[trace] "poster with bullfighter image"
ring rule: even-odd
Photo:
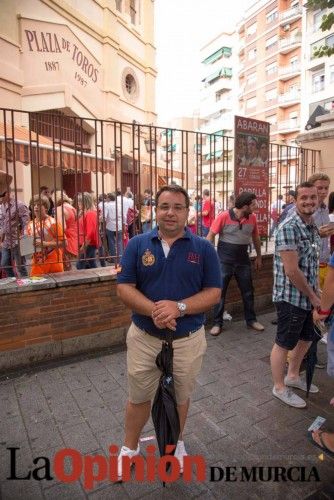
[[[257,203],[258,207],[256,213],[260,236],[266,236],[268,228],[269,177],[269,147],[270,125],[268,122],[261,121],[250,118],[235,116],[235,135],[234,164],[235,192],[236,196],[245,191],[254,192],[257,198]]]

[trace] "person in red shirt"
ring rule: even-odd
[[[210,228],[211,225],[214,220],[215,216],[215,208],[214,203],[210,198],[210,192],[207,188],[203,192],[203,196],[202,213],[201,211],[202,219],[202,236],[205,237],[208,235]]]
[[[258,331],[263,331],[264,327],[257,321],[254,309],[254,297],[251,270],[251,265],[248,253],[248,247],[251,242],[254,244],[257,256],[255,262],[255,269],[260,269],[262,265],[261,254],[261,244],[258,231],[256,217],[253,211],[257,208],[255,193],[243,192],[235,199],[235,207],[220,213],[212,224],[207,239],[213,243],[217,234],[219,238],[217,250],[221,265],[222,277],[222,291],[221,300],[214,310],[214,325],[210,332],[214,337],[221,333],[223,325],[223,318],[225,299],[230,280],[234,276],[237,282],[242,298],[244,309],[245,320],[248,327]]]
[[[99,216],[94,204],[93,197],[87,192],[77,194],[77,200],[79,216],[78,225],[79,223],[79,259],[77,263],[77,269],[97,268],[96,259],[96,252],[100,246],[99,227]]]

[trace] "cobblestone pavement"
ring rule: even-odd
[[[37,370],[19,373],[0,381],[0,463],[1,499],[6,500],[70,499],[165,498],[274,499],[331,498],[328,488],[334,481],[334,460],[326,456],[321,460],[321,452],[307,440],[307,429],[316,416],[321,415],[327,419],[326,425],[334,430],[334,412],[328,404],[334,393],[334,384],[324,370],[316,370],[314,381],[320,386],[320,392],[310,396],[307,409],[301,410],[288,407],[271,396],[272,385],[269,362],[269,354],[276,329],[270,323],[274,313],[268,313],[259,318],[266,326],[265,332],[257,333],[246,329],[243,322],[233,321],[219,338],[211,338],[207,335],[208,349],[193,399],[184,437],[189,454],[202,454],[207,464],[207,481],[185,483],[182,479],[163,488],[160,481],[139,483],[135,481],[119,484],[108,481],[96,482],[91,490],[84,490],[83,479],[67,484],[57,480],[6,480],[10,473],[10,452],[7,448],[17,448],[16,476],[26,477],[29,469],[45,466],[45,460],[32,461],[41,456],[52,458],[55,452],[62,448],[73,448],[85,455],[103,454],[109,456],[109,444],[121,445],[123,437],[123,410],[126,399],[126,351],[110,351],[102,355],[83,357],[58,364],[50,363]],[[315,466],[321,482],[315,482],[314,472],[310,481],[248,481],[242,474],[242,467],[305,467],[305,480],[308,477]],[[217,467],[214,471],[217,480],[220,466],[225,474],[222,481],[210,481],[210,467]],[[236,467],[233,477],[234,481],[225,481],[228,467]],[[153,427],[150,421],[144,429],[144,437],[153,436]],[[325,345],[320,345],[320,358],[325,359]],[[142,453],[148,445],[156,441],[142,442]],[[301,469],[294,469],[294,480],[298,477]],[[45,476],[45,468],[38,473]],[[50,474],[54,476],[52,464]]]

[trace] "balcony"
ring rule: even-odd
[[[302,37],[301,34],[299,34],[294,36],[281,39],[279,43],[279,52],[283,54],[286,54],[297,48],[301,46],[302,41]]]
[[[303,11],[302,6],[297,6],[290,9],[284,11],[280,13],[279,19],[280,21],[280,25],[285,25],[283,24],[291,23],[297,20],[302,17],[302,13]]]
[[[285,81],[296,76],[298,76],[301,72],[301,67],[300,63],[296,64],[293,64],[285,66],[279,68],[279,78],[281,81]]]
[[[294,91],[290,91],[283,94],[279,95],[278,100],[279,106],[284,108],[287,107],[291,106],[291,105],[300,103],[301,94],[300,90],[296,90]]]
[[[278,124],[278,132],[281,134],[289,133],[297,131],[301,130],[300,129],[300,120],[290,119],[288,120],[280,121]]]

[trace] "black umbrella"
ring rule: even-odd
[[[160,455],[174,455],[175,450],[180,433],[180,424],[175,393],[173,373],[173,332],[170,330],[166,330],[166,338],[162,343],[162,348],[156,359],[156,365],[162,372],[152,408],[152,418],[156,434]],[[174,445],[173,451],[166,451],[167,445]]]

